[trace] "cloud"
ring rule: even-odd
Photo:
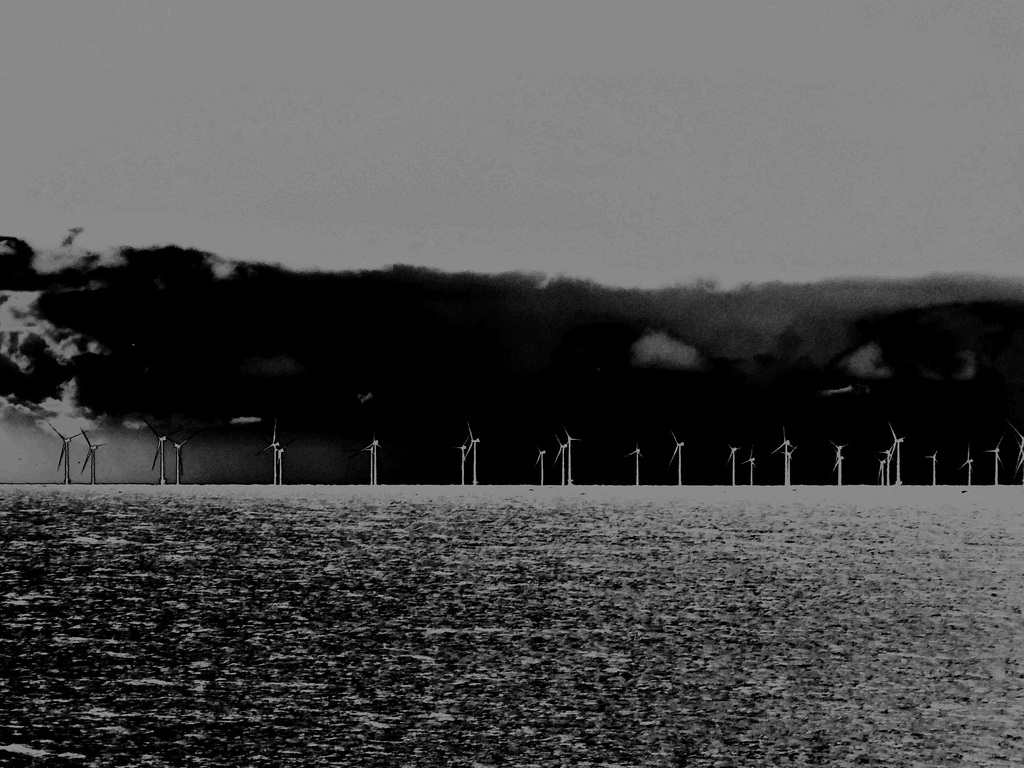
[[[886,364],[881,346],[876,342],[871,342],[861,346],[845,356],[836,364],[836,368],[843,373],[855,378],[871,380],[891,379],[895,373],[894,369]]]
[[[307,371],[303,365],[287,355],[278,355],[267,358],[257,356],[244,359],[240,364],[240,371],[243,376],[258,377],[283,377],[299,375]]]
[[[681,371],[702,371],[707,369],[708,365],[704,357],[696,348],[677,339],[665,331],[649,331],[633,344],[631,351],[631,364],[636,367],[647,368],[657,368]]]
[[[241,425],[247,425],[260,423],[264,420],[260,417],[252,416],[238,416],[230,419],[229,424],[234,426]]]

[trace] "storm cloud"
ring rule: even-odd
[[[21,240],[6,238],[0,254],[0,405],[10,419],[85,419],[89,425],[120,425],[143,414],[166,422],[228,428],[275,417],[297,432],[347,436],[355,442],[376,430],[396,444],[417,433],[442,446],[459,441],[468,417],[483,431],[518,435],[491,452],[513,451],[564,424],[598,433],[584,452],[680,430],[699,435],[775,434],[785,420],[793,431],[820,429],[824,419],[838,431],[853,430],[869,416],[883,425],[895,412],[906,421],[926,425],[930,408],[954,404],[964,424],[981,413],[994,421],[1022,416],[1024,345],[1017,330],[1024,314],[1020,284],[964,277],[906,281],[838,281],[801,285],[746,285],[726,292],[705,284],[652,290],[616,289],[586,281],[523,273],[489,276],[405,267],[353,272],[304,272],[222,259],[213,254],[170,246],[96,253],[67,248],[39,254]],[[862,396],[821,398],[817,393],[848,388]],[[432,459],[425,458],[415,466],[428,473]]]

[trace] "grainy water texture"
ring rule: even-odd
[[[547,766],[1024,765],[1023,488],[959,489],[878,488],[624,489],[611,496],[602,489],[50,488],[0,488],[0,764],[37,766]]]

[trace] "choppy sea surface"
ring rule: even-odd
[[[42,766],[786,766],[1024,766],[1024,488],[817,488],[620,489],[572,488],[210,488],[0,486],[0,764]]]

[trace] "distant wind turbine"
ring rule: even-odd
[[[478,485],[477,470],[477,466],[478,444],[481,442],[479,438],[475,438],[467,420],[467,427],[469,430],[469,448],[472,452],[473,456],[473,473],[472,485]]]
[[[563,431],[565,431],[567,443],[567,457],[568,461],[567,480],[567,485],[573,485],[572,464],[571,444],[575,441],[580,441],[581,439],[572,437],[563,426]]]
[[[1014,430],[1018,443],[1018,454],[1014,472],[1014,478],[1024,465],[1024,437],[1007,419],[1007,424]],[[1021,481],[1024,485],[1024,471],[1021,474]]]
[[[730,454],[727,460],[731,463],[731,482],[732,486],[736,486],[736,455],[738,448],[729,446]]]
[[[932,484],[933,486],[937,485],[937,451],[930,456],[924,457],[931,460],[933,465],[932,470]]]
[[[568,442],[563,444],[557,434],[555,436],[559,446],[559,449],[553,461],[556,462],[561,458],[561,485],[566,486],[566,465],[567,449],[571,443]]]
[[[898,486],[902,485],[900,451],[900,446],[904,441],[906,437],[897,437],[895,431],[889,422],[890,429],[892,433],[894,440],[896,463],[896,485]]]
[[[784,438],[783,443],[772,453],[776,453],[781,450],[783,451],[784,461],[784,485],[791,486],[791,457],[796,448],[787,438],[785,432],[785,428],[783,428]]]
[[[755,459],[753,449],[752,447],[749,458],[742,463],[749,464],[750,469],[749,472],[749,485],[753,487],[754,483],[753,481],[754,475]]]
[[[277,426],[277,420],[275,417],[273,428],[272,437],[270,443],[262,449],[256,453],[257,456],[268,450],[274,451],[272,455],[274,460],[273,467],[273,485],[279,485],[277,451],[280,446],[277,436],[276,430]]]
[[[888,485],[887,478],[887,458],[885,458],[886,455],[883,451],[882,456],[884,457],[879,459],[878,485]]]
[[[1004,434],[1000,439],[995,448],[984,451],[989,452],[994,454],[994,485],[999,485],[999,465],[1001,464],[1000,451],[1001,443],[1005,436],[1005,431]]]
[[[961,465],[960,469],[967,468],[968,472],[968,477],[967,486],[970,487],[971,485],[973,460],[970,456],[970,445],[969,443],[967,453],[967,458],[963,465]]]
[[[169,437],[181,430],[177,429],[165,434],[161,434],[143,417],[143,421],[158,440],[158,444],[151,469],[154,470],[159,459],[160,468],[159,485],[166,485],[165,464],[165,444]]]
[[[675,444],[675,448],[670,459],[669,465],[671,464],[672,460],[678,457],[677,466],[677,485],[682,486],[681,477],[681,469],[682,457],[681,450],[685,443],[681,441],[680,442],[673,432],[671,432],[673,440]],[[639,455],[637,460],[639,463]]]
[[[630,456],[636,456],[636,478],[635,483],[638,487],[640,485],[639,468],[639,462],[642,455],[640,451],[638,444],[634,451],[626,455],[627,459]]]
[[[464,442],[461,446],[455,446],[456,450],[460,450],[461,456],[461,467],[460,484],[464,486],[465,484],[465,467],[468,454],[470,449],[468,442]]]
[[[67,485],[71,484],[70,465],[70,442],[82,433],[77,433],[70,437],[66,437],[62,434],[51,424],[47,422],[51,429],[62,439],[63,443],[61,453],[56,467],[60,468],[63,462],[64,468],[64,484]]]
[[[844,457],[842,455],[842,449],[846,447],[846,444],[842,445],[839,445],[831,441],[836,450],[836,462],[833,468],[834,470],[838,469],[837,482],[837,486],[842,486],[842,462]]]
[[[99,443],[93,444],[89,439],[84,429],[80,433],[86,440],[88,447],[88,454],[82,466],[82,473],[84,474],[86,464],[90,464],[91,468],[90,475],[90,484],[96,484],[96,454],[99,447],[105,445],[105,443]]]
[[[377,449],[381,446],[374,433],[372,442],[362,450],[370,452],[370,485],[374,486],[378,485],[377,465]]]
[[[298,438],[293,438],[287,442],[278,446],[275,450],[275,458],[277,465],[277,484],[283,485],[283,458],[286,448],[295,442]]]
[[[540,468],[540,485],[543,486],[544,484],[544,458],[546,451],[538,447],[538,457],[535,463],[535,469],[538,465]]]
[[[180,485],[181,479],[184,475],[183,459],[182,452],[183,446],[196,436],[200,430],[196,430],[187,438],[180,443],[170,440],[175,449],[175,484]]]

